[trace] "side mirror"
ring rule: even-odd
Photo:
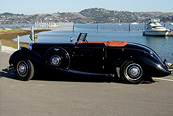
[[[70,42],[73,42],[73,37],[71,37],[70,40]]]

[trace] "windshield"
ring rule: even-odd
[[[77,40],[77,44],[79,41],[86,42],[87,40],[86,39],[87,33],[80,33]]]

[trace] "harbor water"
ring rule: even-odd
[[[65,43],[70,42],[70,38],[73,37],[75,42],[80,32],[84,32],[88,33],[87,40],[90,41],[108,41],[115,40],[122,41],[133,42],[143,44],[150,47],[154,50],[160,55],[162,59],[167,59],[167,61],[173,63],[173,37],[159,37],[147,36],[143,36],[142,32],[143,32],[145,28],[145,24],[144,23],[140,23],[137,25],[130,25],[130,32],[129,29],[129,23],[125,23],[121,24],[116,23],[114,24],[75,24],[74,27],[74,31],[73,33],[73,29],[63,30],[57,30],[41,32],[35,35],[39,36],[38,37],[38,42],[43,42],[60,43],[58,42]],[[20,41],[31,43],[30,42],[29,35],[28,35],[20,37]],[[166,23],[165,26],[169,29],[173,29],[173,26],[168,23]],[[163,24],[162,24],[163,26],[165,25]]]

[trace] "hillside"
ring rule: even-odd
[[[47,22],[64,22],[83,23],[126,23],[137,22],[142,23],[140,22],[145,22],[150,18],[154,17],[161,18],[159,19],[163,22],[173,22],[173,12],[168,13],[158,12],[135,12],[123,11],[109,10],[101,8],[92,8],[88,9],[85,9],[79,12],[69,12],[59,13],[59,12],[51,14],[44,14],[26,15],[22,14],[4,13],[0,14],[0,24],[33,24],[38,21],[39,23],[40,21]]]

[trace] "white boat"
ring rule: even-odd
[[[170,25],[173,25],[173,23],[170,23]]]
[[[160,19],[152,18],[154,19],[151,19],[147,25],[146,29],[143,33],[144,36],[164,36],[168,35],[168,34],[170,30],[165,28],[166,27],[162,27],[162,25],[160,23]]]

